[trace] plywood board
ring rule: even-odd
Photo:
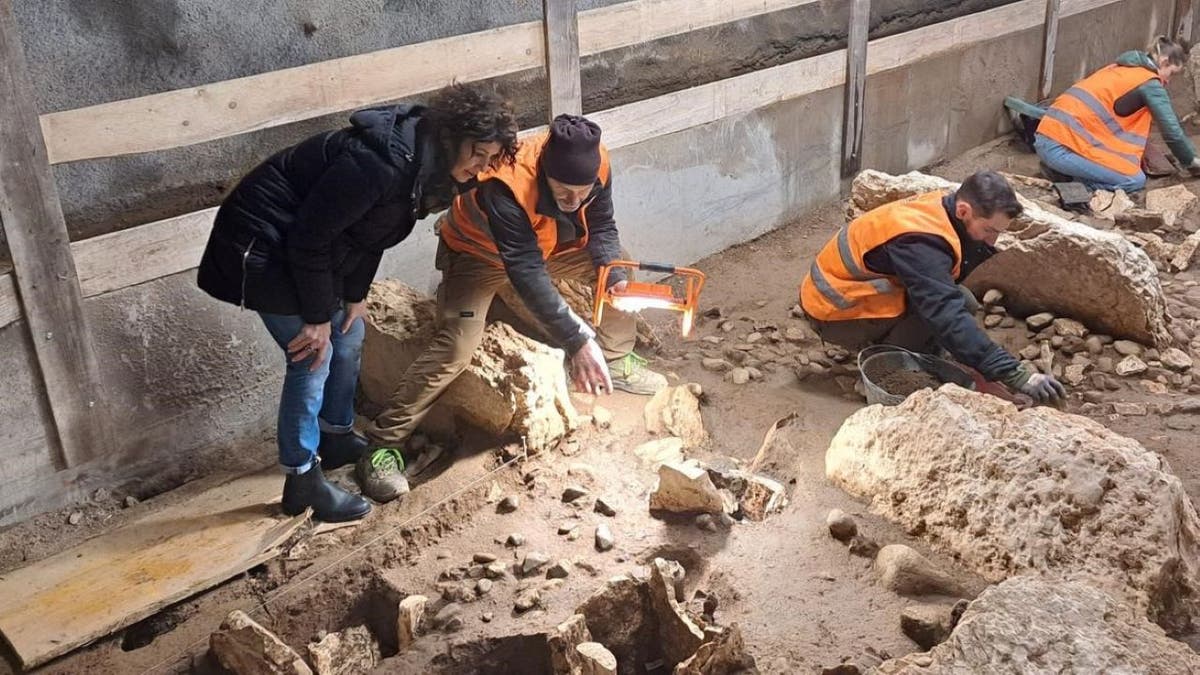
[[[221,483],[189,499],[47,559],[0,577],[0,630],[25,668],[33,667],[107,635],[278,555],[278,547],[307,519],[307,515],[285,518],[275,503],[281,493],[283,476],[274,468]]]

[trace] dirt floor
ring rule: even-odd
[[[230,610],[243,609],[300,652],[325,633],[365,624],[379,642],[384,657],[375,673],[539,672],[527,659],[529,639],[570,617],[575,607],[617,573],[635,572],[656,556],[677,560],[686,568],[685,597],[716,596],[718,624],[738,624],[761,673],[817,673],[849,660],[868,667],[887,657],[920,650],[900,629],[899,611],[912,602],[879,586],[867,560],[829,536],[825,518],[834,507],[854,515],[863,534],[880,544],[907,543],[957,575],[964,586],[978,593],[984,584],[831,485],[824,477],[824,452],[845,417],[864,405],[843,354],[826,352],[792,311],[806,262],[845,219],[841,205],[830,205],[797,223],[698,263],[709,279],[702,302],[709,314],[686,343],[669,317],[652,317],[665,343],[652,362],[676,383],[698,382],[704,390],[702,413],[710,441],[687,453],[716,465],[751,461],[772,423],[794,413],[773,442],[759,471],[786,485],[789,505],[763,522],[718,523],[712,532],[687,519],[653,519],[645,508],[656,474],[633,450],[649,439],[641,411],[646,400],[619,393],[599,400],[576,394],[578,410],[588,416],[597,404],[614,413],[610,430],[587,424],[557,450],[522,460],[514,447],[468,436],[400,501],[378,507],[361,525],[320,533],[306,527],[277,559],[54,662],[40,673],[221,672],[207,651],[207,639]],[[1200,391],[1174,382],[1150,388],[1137,378],[1109,378],[1074,386],[1066,410],[1089,415],[1165,456],[1193,499],[1200,502],[1200,445],[1195,442],[1200,407],[1176,405]],[[117,526],[134,514],[175,502],[194,488],[188,486],[143,502],[124,505],[123,495],[99,495],[97,503],[51,514],[0,532],[0,574]],[[500,577],[485,594],[463,598],[454,589],[475,560],[519,561],[531,551],[565,563],[566,579]],[[429,597],[431,615],[457,597],[461,627],[451,632],[433,631],[419,637],[411,650],[397,655],[397,600],[415,592]],[[1002,140],[934,169],[953,179],[983,167],[1036,176],[1036,159]],[[1200,270],[1164,276],[1174,308],[1197,307]],[[704,358],[730,358],[737,352],[761,376],[741,385],[703,365]],[[1014,318],[991,331],[998,340],[1018,350],[1031,342],[1023,321]],[[833,366],[826,375],[798,378],[795,368],[801,356]],[[541,607],[522,613],[514,610],[514,598],[531,587],[540,590]],[[239,455],[246,464],[269,463],[274,447],[265,441]],[[603,522],[614,532],[615,548],[600,553],[594,545],[595,528]],[[568,504],[560,497],[569,485],[585,488],[589,496]],[[501,513],[497,502],[513,494],[521,499],[515,512]],[[591,509],[597,496],[611,504],[617,515],[605,516]],[[1119,409],[1133,414],[1114,414],[1112,403],[1145,404]],[[660,672],[642,665],[629,672]],[[346,468],[337,479],[351,481]]]

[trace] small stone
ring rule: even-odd
[[[1143,352],[1141,345],[1135,342],[1127,340],[1117,340],[1113,342],[1113,347],[1116,352],[1123,356],[1135,356],[1139,355]]]
[[[461,605],[454,603],[449,603],[442,607],[435,615],[432,621],[434,627],[443,629],[451,632],[456,629],[454,620],[458,619],[457,627],[461,627]]]
[[[428,599],[422,595],[409,595],[400,601],[397,622],[397,634],[400,651],[404,651],[412,644],[415,639],[425,612]]]
[[[1160,355],[1160,360],[1165,367],[1171,370],[1181,372],[1189,370],[1193,367],[1193,359],[1185,352],[1173,346],[1162,351]]]
[[[853,555],[865,558],[871,559],[875,558],[880,549],[879,545],[873,540],[861,535],[856,535],[851,538],[849,546],[849,552]]]
[[[1123,416],[1146,416],[1149,410],[1145,404],[1132,402],[1114,402],[1112,405],[1114,413]]]
[[[1094,356],[1098,356],[1103,353],[1104,344],[1098,335],[1091,335],[1085,339],[1084,345],[1089,354]]]
[[[578,529],[579,523],[572,521],[567,521],[557,527],[557,533],[561,536],[569,534]]]
[[[947,639],[951,631],[951,614],[953,610],[953,606],[922,604],[905,607],[901,614],[901,628],[906,635],[924,649],[929,650]]]
[[[795,326],[785,329],[784,338],[790,342],[802,342],[807,339],[807,334],[803,329]]]
[[[476,583],[476,593],[481,596],[488,593],[492,590],[494,582],[489,579],[485,578],[483,579],[479,579]]]
[[[743,385],[749,382],[751,378],[750,372],[747,368],[739,367],[733,369],[727,373],[725,379],[734,384]]]
[[[604,552],[612,549],[615,543],[611,530],[607,524],[602,523],[596,527],[595,536],[595,548],[599,551]]]
[[[83,515],[81,512],[76,511],[68,515],[67,521],[71,526],[78,525],[82,521]]]
[[[484,623],[490,623],[494,618],[494,613],[489,611],[490,612],[484,612],[481,616],[481,621]]]
[[[718,531],[718,527],[712,515],[710,514],[701,514],[695,518],[695,524],[699,529],[710,532],[714,532]]]
[[[582,642],[574,648],[581,665],[580,670],[581,675],[616,675],[618,662],[615,656],[605,647],[601,644],[596,642]]]
[[[997,289],[990,289],[984,293],[982,300],[983,304],[989,306],[997,305],[1003,302],[1004,298],[1004,293]]]
[[[1096,368],[1103,373],[1113,373],[1115,370],[1115,365],[1113,357],[1103,356],[1096,358]]]
[[[746,338],[746,344],[755,344],[763,339],[762,333],[758,332],[751,332]]]
[[[580,535],[577,527],[569,533],[565,538],[569,541],[574,541],[578,540]]]
[[[139,503],[138,499],[132,495],[127,495],[124,499],[123,503],[125,508],[131,508]]]
[[[1143,373],[1148,369],[1146,363],[1136,356],[1131,355],[1118,362],[1115,368],[1116,375],[1126,377]]]
[[[500,501],[497,507],[497,512],[504,514],[511,513],[517,510],[520,504],[520,498],[516,495],[509,495]]]
[[[539,570],[548,564],[551,559],[546,555],[536,551],[531,551],[525,555],[522,561],[521,569],[524,575],[529,575]]]
[[[562,492],[562,501],[565,503],[570,503],[588,495],[589,494],[588,490],[580,486],[569,486]]]
[[[484,569],[486,577],[493,580],[503,578],[507,572],[507,565],[498,562],[487,565]]]
[[[594,507],[594,511],[608,517],[615,517],[617,513],[616,509],[611,506],[607,501],[602,498],[597,498]]]
[[[270,631],[254,621],[242,611],[236,610],[229,614],[220,627],[210,638],[210,650],[218,663],[227,671],[237,673],[296,675],[312,675],[312,670],[295,651]]]
[[[604,407],[597,405],[592,408],[592,414],[593,424],[600,429],[610,429],[613,419],[613,413]]]
[[[509,535],[506,541],[506,544],[511,547],[518,547],[523,546],[526,540],[523,534],[514,533]]]
[[[1026,323],[1029,328],[1034,331],[1040,331],[1050,325],[1054,320],[1053,314],[1049,313],[1037,313],[1026,318]]]
[[[514,608],[517,613],[524,613],[541,605],[541,599],[540,592],[535,588],[531,588],[519,594],[514,603]]]
[[[855,520],[850,516],[839,509],[832,509],[827,516],[826,523],[830,533],[835,539],[845,542],[851,540],[857,533],[857,525]]]
[[[988,314],[984,319],[983,323],[985,328],[995,328],[999,326],[1002,320],[1001,316],[993,314]]]
[[[561,579],[566,578],[570,575],[569,563],[561,560],[557,562],[547,570],[547,577],[553,579]]]
[[[442,560],[449,559],[452,555],[450,551],[444,549],[437,552],[436,557],[438,560]]]
[[[492,554],[483,552],[478,552],[472,555],[473,562],[485,565],[496,561],[496,556]]]
[[[959,596],[964,594],[960,585],[950,576],[938,568],[930,561],[910,547],[899,544],[893,544],[881,548],[875,560],[875,569],[885,587],[899,594],[906,595],[920,595],[933,594]]]
[[[1155,395],[1168,395],[1168,389],[1166,385],[1159,382],[1147,380],[1141,380],[1139,383],[1147,393]]]
[[[93,495],[93,501],[98,502],[102,502],[110,500],[110,492],[105,488],[101,487],[96,490]]]
[[[805,313],[802,307],[798,303],[791,308],[790,313],[792,317],[802,319],[805,317]]]
[[[1040,345],[1030,344],[1020,350],[1020,355],[1024,360],[1033,361],[1039,358],[1041,353]]]
[[[1016,323],[1015,319],[1010,316],[1003,316],[999,324],[1001,328],[1011,328],[1015,327]]]
[[[1083,338],[1087,336],[1088,332],[1087,328],[1080,322],[1072,319],[1064,318],[1055,318],[1052,323],[1056,335],[1064,337],[1072,337]]]
[[[1089,366],[1088,364],[1075,364],[1064,367],[1064,381],[1071,386],[1079,386],[1086,380],[1086,371]]]

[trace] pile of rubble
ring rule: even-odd
[[[880,672],[955,672],[1019,661],[1021,645],[1044,647],[1069,632],[1099,660],[1097,672],[1124,668],[1146,672],[1136,657],[1150,643],[1166,667],[1154,672],[1184,672],[1200,666],[1200,657],[1165,636],[1188,633],[1200,624],[1200,519],[1177,478],[1160,456],[1086,418],[1043,407],[1019,412],[1013,404],[948,385],[914,394],[898,407],[869,406],[849,417],[833,440],[826,456],[826,475],[845,491],[870,501],[871,509],[946,552],[990,582],[1003,582],[973,603],[950,635],[950,643],[927,656],[909,657]],[[948,578],[925,570],[919,589],[961,596]],[[890,546],[880,550],[875,564],[889,588],[914,590],[908,574],[888,573],[880,561]],[[911,552],[888,555],[886,565],[907,559],[912,567],[922,567]],[[1063,644],[1047,649],[1056,658],[1070,659],[1074,646]],[[1144,647],[1126,649],[1131,634],[1140,636]],[[843,537],[854,529],[842,524],[836,532],[830,531]],[[1071,612],[1049,609],[1055,602]]]

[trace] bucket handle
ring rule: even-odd
[[[878,344],[868,346],[859,351],[857,359],[860,372],[863,364],[870,357],[878,354],[887,353],[898,352],[906,354],[920,361],[924,361],[924,355],[897,346],[885,344]]]

